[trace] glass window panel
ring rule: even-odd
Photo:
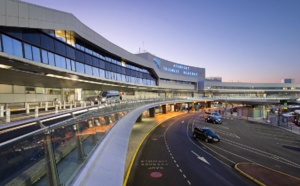
[[[35,45],[40,46],[40,35],[39,33],[32,30],[24,30],[23,33],[23,39],[28,42]]]
[[[23,57],[22,52],[22,47],[21,42],[14,39],[5,35],[2,35],[3,45],[3,50],[5,53],[13,55],[19,57]]]
[[[93,67],[93,75],[99,77],[99,69],[95,67]]]
[[[100,64],[100,68],[105,69],[105,65],[107,63],[102,60],[99,60]]]
[[[122,72],[122,67],[120,66],[115,67],[117,68],[117,73],[121,74]]]
[[[65,44],[64,44],[59,41],[54,41],[55,45],[55,52],[61,55],[65,56],[66,55],[66,51]]]
[[[0,51],[4,51],[2,49],[2,38],[0,33]]]
[[[4,29],[8,34],[18,38],[21,39],[22,39],[22,29],[20,28],[6,27]]]
[[[117,74],[117,81],[121,81],[122,80],[121,75],[122,74]]]
[[[116,65],[115,64],[111,64],[111,70],[112,72],[116,72]]]
[[[85,54],[85,63],[91,65],[93,64],[92,60],[92,56],[91,56],[87,54]]]
[[[48,64],[49,63],[48,58],[48,52],[44,50],[42,50],[42,62],[46,64]]]
[[[27,44],[24,43],[24,54],[26,59],[32,60],[33,59],[32,56],[32,50],[31,45]]]
[[[65,58],[59,55],[55,55],[55,59],[56,65],[57,67],[66,69],[66,67]]]
[[[125,82],[126,82],[126,76],[124,75],[120,76],[122,77],[122,81]]]
[[[83,64],[79,62],[75,62],[76,68],[76,72],[83,73],[84,73],[84,65]]]
[[[66,35],[64,30],[55,30],[55,34],[56,38],[64,42],[66,42]]]
[[[76,71],[76,68],[75,61],[71,60],[71,65],[72,71]]]
[[[105,67],[106,67],[105,70],[107,71],[111,71],[111,65],[113,64],[106,62]]]
[[[93,62],[93,66],[100,67],[99,60],[96,58],[94,57],[92,58]]]
[[[92,67],[88,65],[85,65],[85,73],[89,75],[93,75]]]
[[[99,69],[100,77],[106,78],[105,77],[105,71],[103,69]]]
[[[36,47],[32,46],[33,60],[37,62],[41,62],[40,49]]]
[[[111,72],[107,71],[105,71],[105,78],[110,79],[111,79]]]
[[[66,46],[66,52],[68,57],[74,59],[75,59],[75,49],[69,46]]]
[[[54,51],[54,39],[49,36],[45,35],[46,34],[41,34],[41,45],[42,47],[51,51]]]
[[[71,65],[71,60],[66,58],[66,69],[68,70],[72,70]]]
[[[22,43],[20,41],[13,39],[13,42],[14,52],[13,52],[15,56],[23,58],[22,45]]]
[[[48,52],[48,58],[49,62],[48,60],[49,64],[50,65],[55,66],[55,63],[54,54],[50,52]]]
[[[82,62],[84,62],[84,53],[78,50],[75,51],[76,56],[76,60]]]

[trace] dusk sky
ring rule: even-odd
[[[246,1],[238,0],[155,0],[148,1],[134,0],[25,0],[24,1],[73,14],[83,23],[111,42],[134,54],[146,51],[159,57],[173,62],[206,69],[206,77],[216,76],[222,78],[224,82],[280,83],[282,78],[293,78],[300,84],[300,0],[250,0]]]

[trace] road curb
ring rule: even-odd
[[[237,167],[239,166],[237,165],[244,164],[246,163],[238,163],[236,164],[235,164],[234,168],[240,173],[249,179],[253,181],[259,185],[262,186],[267,186],[258,180],[249,175]]]

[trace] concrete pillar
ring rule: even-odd
[[[137,119],[136,123],[137,122],[142,122],[142,115],[144,114],[141,114]]]
[[[8,124],[11,120],[11,116],[10,118],[11,112],[10,114],[10,109],[6,109],[6,121]]]
[[[58,111],[58,105],[55,105],[55,112],[57,115]]]
[[[178,108],[178,104],[174,104],[174,110],[176,113],[179,109]]]
[[[45,111],[48,111],[48,102],[45,102]]]
[[[2,104],[0,107],[0,117],[4,117],[4,106]]]
[[[151,117],[155,117],[155,108],[150,108],[149,111],[149,116]]]
[[[37,105],[35,108],[35,118],[39,117],[38,116],[39,108]]]
[[[70,110],[72,110],[72,106],[74,105],[70,104]]]
[[[66,103],[67,102],[63,101],[63,109],[66,109]]]
[[[59,107],[60,111],[62,109],[62,105],[60,100],[59,102]]]
[[[52,145],[51,135],[50,131],[47,133],[46,134],[44,143],[46,166],[45,166],[47,173],[46,171],[46,175],[47,181],[49,185],[57,186],[61,185],[59,183],[59,178],[56,163],[54,156],[55,157],[53,150],[54,149]]]
[[[120,119],[119,113],[115,113],[115,120],[117,121],[121,120]]]
[[[76,101],[74,101],[74,108],[76,108],[77,104],[76,106]]]
[[[26,114],[29,114],[30,112],[30,108],[28,103],[26,103],[25,106],[26,110]]]
[[[79,162],[83,162],[84,158],[84,153],[82,145],[81,135],[79,129],[79,124],[78,122],[75,124],[76,128],[76,132],[75,130],[76,134],[77,149],[78,161]]]
[[[167,113],[167,109],[166,105],[162,105],[162,113],[165,114]]]

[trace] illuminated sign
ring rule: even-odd
[[[197,76],[199,75],[198,72],[195,72],[196,70],[194,67],[195,71],[192,70],[193,67],[191,67],[183,65],[177,64],[170,62],[164,62],[164,60],[160,60],[159,58],[154,57],[153,60],[155,64],[157,67],[158,68],[168,72],[173,73],[189,76]]]

